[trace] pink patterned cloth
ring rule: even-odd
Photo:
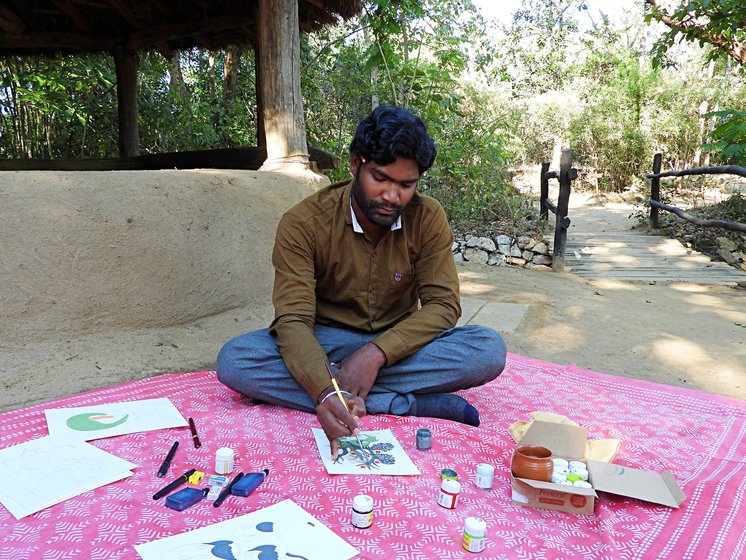
[[[162,430],[95,440],[93,445],[139,465],[133,477],[93,490],[18,521],[0,506],[0,559],[138,559],[133,546],[245,514],[289,497],[360,551],[359,559],[531,558],[542,559],[732,559],[746,557],[746,402],[678,388],[546,363],[512,354],[503,375],[489,385],[461,393],[481,411],[482,424],[478,429],[447,421],[410,417],[373,416],[362,419],[362,429],[391,429],[420,470],[421,476],[350,476],[325,474],[310,428],[319,427],[314,415],[267,405],[255,405],[220,384],[212,372],[164,375],[64,398],[54,402],[0,414],[2,448],[48,434],[43,409],[168,396],[185,417],[194,417],[203,445],[194,449],[188,428]],[[514,446],[506,427],[538,410],[563,414],[588,427],[590,439],[619,438],[623,443],[615,463],[651,471],[671,470],[688,498],[678,510],[601,493],[593,517],[512,506],[508,463]],[[206,500],[180,513],[151,498],[156,490],[191,467],[212,473],[216,448],[230,446],[237,452],[236,466],[246,472],[270,468],[269,479],[248,498],[229,497],[219,509]],[[488,547],[475,556],[461,548],[464,519],[478,515],[487,522]],[[463,488],[456,508],[448,511],[436,503],[442,468],[453,468],[459,473]],[[353,497],[363,491],[375,499],[373,527],[362,531],[349,525]],[[481,490],[473,484],[475,465],[484,462],[497,467],[492,490]],[[167,477],[158,479],[155,472],[174,440],[181,442]],[[415,432],[420,426],[432,429],[432,448],[426,452],[415,449]]]

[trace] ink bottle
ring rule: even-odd
[[[426,428],[421,428],[417,430],[416,437],[416,448],[419,450],[427,450],[431,448],[431,431]]]
[[[209,492],[210,488],[199,489],[190,487],[182,489],[168,496],[165,502],[166,507],[179,511],[186,509],[203,499],[205,495]]]
[[[470,552],[480,552],[484,550],[486,542],[486,523],[483,519],[475,517],[468,517],[465,521],[463,537],[463,548]]]
[[[351,524],[355,527],[362,529],[369,528],[373,522],[373,498],[364,494],[360,494],[354,497],[351,518]]]
[[[494,466],[484,463],[482,463],[477,465],[475,477],[475,485],[479,488],[488,490],[492,488],[494,476]]]
[[[438,504],[447,509],[454,509],[456,506],[461,488],[460,483],[452,479],[444,479],[442,482],[438,499]]]
[[[216,450],[215,461],[215,471],[217,474],[224,475],[230,474],[234,469],[234,452],[231,448],[223,447]]]

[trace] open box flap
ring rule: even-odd
[[[551,451],[554,456],[562,457],[568,459],[583,459],[585,452],[588,429],[584,427],[538,421],[534,421],[518,445],[536,445],[545,447]]]
[[[607,492],[617,495],[634,498],[671,507],[677,508],[687,498],[674,479],[670,471],[666,471],[661,474],[624,467],[614,464],[596,461],[587,461],[591,481],[595,490]]]
[[[592,488],[586,488],[552,483],[530,479],[516,477],[516,480],[519,480],[533,488],[540,489],[545,489],[565,493],[575,494],[587,496],[598,496]]]

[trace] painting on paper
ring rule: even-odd
[[[142,560],[255,560],[276,559],[319,560],[347,560],[356,555],[358,551],[291,500],[284,501],[239,517],[166,538],[134,546]]]
[[[329,474],[382,475],[419,475],[420,472],[403,449],[390,430],[364,431],[360,433],[359,438],[351,437],[339,437],[340,449],[336,460],[332,461],[330,444],[323,430],[318,428],[312,430],[325,467]]]
[[[86,441],[126,434],[167,428],[187,426],[187,422],[168,398],[158,398],[126,402],[108,403],[83,407],[48,409],[44,411],[50,437],[73,439]]]

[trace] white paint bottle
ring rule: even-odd
[[[492,488],[494,476],[494,466],[484,463],[482,463],[477,465],[475,476],[475,485],[479,488],[488,490]]]
[[[223,447],[216,450],[215,461],[215,472],[220,475],[226,475],[231,473],[234,469],[234,452],[231,448]]]
[[[448,509],[454,509],[456,506],[461,488],[461,484],[455,480],[450,479],[442,480],[440,491],[438,498],[438,504]]]
[[[365,529],[370,527],[373,522],[373,508],[374,502],[372,497],[364,494],[360,494],[354,497],[351,518],[351,523],[355,528]]]
[[[480,552],[485,549],[486,541],[486,523],[483,519],[476,517],[469,517],[465,520],[463,536],[463,548],[470,552]]]

